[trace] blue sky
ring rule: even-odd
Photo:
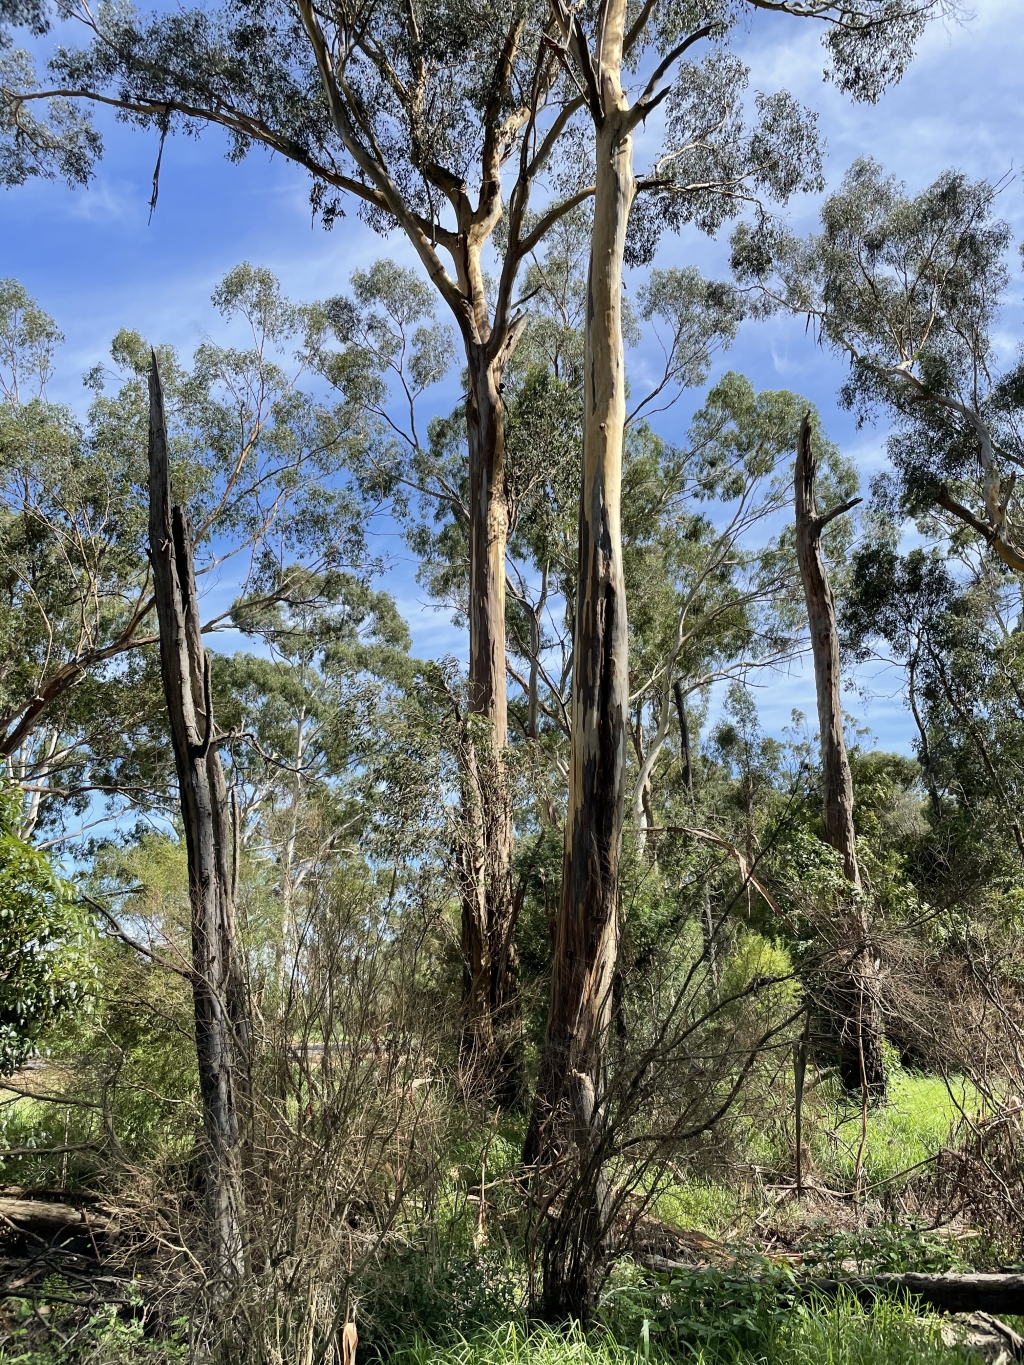
[[[220,136],[170,139],[164,152],[158,210],[147,224],[156,139],[102,117],[106,153],[88,190],[35,181],[0,197],[0,274],[17,277],[58,321],[67,338],[51,397],[83,405],[80,375],[105,356],[110,337],[123,325],[188,352],[214,323],[209,292],[228,269],[243,259],[272,268],[292,298],[308,299],[342,292],[352,271],[384,255],[414,265],[411,251],[397,234],[384,242],[351,216],[327,233],[310,219],[307,177],[282,159],[255,153],[239,166],[227,162]],[[995,180],[1017,170],[1024,130],[1024,31],[1019,0],[979,0],[963,23],[932,25],[904,82],[874,106],[856,106],[823,81],[817,26],[783,17],[757,17],[741,44],[757,89],[785,88],[818,111],[828,151],[827,180],[834,186],[855,156],[871,155],[917,190],[949,166]],[[858,462],[864,484],[884,460],[884,430],[857,430],[834,401],[841,374],[836,362],[815,348],[800,324],[777,320],[747,327],[717,368],[741,369],[759,387],[790,387],[818,404],[830,432]],[[422,601],[410,562],[393,539],[396,560],[388,581],[413,629],[416,648],[423,654],[465,653],[462,635]],[[877,677],[872,699],[850,695],[850,710],[888,746],[906,748],[910,737],[895,675]],[[813,715],[813,688],[805,665],[769,682],[757,694],[767,729],[778,732],[795,706]],[[728,246],[690,232],[663,242],[657,265],[696,264],[708,274],[724,274]],[[1024,193],[1016,178],[1003,193],[1000,210],[1024,239]],[[1019,278],[1006,319],[1005,349],[1011,354],[1022,334]],[[792,205],[791,220],[797,231],[814,227],[816,203],[809,198]],[[683,432],[692,403],[684,403],[660,422],[667,435]],[[633,380],[641,388],[649,354],[631,356]],[[449,408],[457,395],[457,373],[435,401]]]

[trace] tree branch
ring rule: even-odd
[[[854,497],[839,505],[815,519],[815,528],[818,535],[834,519],[848,512],[864,500],[860,497]]]

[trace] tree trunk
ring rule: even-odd
[[[301,773],[305,751],[305,727],[306,717],[304,709],[300,713],[296,728],[296,742],[287,822],[278,859],[278,891],[281,914],[280,935],[275,944],[274,986],[279,1006],[285,997],[285,984],[291,955],[291,970],[295,968],[295,950],[298,939],[295,922],[294,903],[296,890],[295,879],[295,857],[298,838],[301,792]]]
[[[205,1134],[204,1169],[205,1197],[215,1282],[222,1286],[239,1276],[244,1268],[241,1191],[238,1171],[239,1103],[246,1081],[247,1032],[244,983],[236,940],[232,871],[233,836],[227,791],[215,736],[208,660],[202,645],[190,532],[182,507],[172,505],[162,387],[154,355],[150,375],[149,489],[150,495],[150,547],[160,638],[161,671],[179,783],[179,798],[187,850],[192,936],[192,978],[197,1056]]]
[[[468,354],[470,382],[467,409],[470,487],[470,659],[469,672],[471,712],[488,718],[496,751],[503,750],[507,740],[507,696],[505,643],[505,565],[508,519],[505,485],[504,408],[499,389],[500,377],[475,346]]]
[[[540,595],[536,603],[530,610],[530,667],[528,685],[528,711],[526,731],[528,738],[536,741],[539,737],[540,709],[539,697],[540,661],[543,633],[542,620],[548,594],[549,574],[549,564],[545,562],[542,572]]]
[[[620,499],[626,400],[621,310],[624,239],[635,188],[632,166],[632,137],[619,76],[624,8],[612,3],[604,17],[605,46],[611,45],[611,59],[602,63],[603,116],[598,123],[595,211],[588,282],[583,470],[579,525],[579,568],[574,643],[569,786],[562,883],[545,1045],[527,1156],[544,1166],[568,1150],[571,1182],[544,1251],[543,1309],[551,1317],[588,1315],[600,1279],[603,1243],[610,1226],[609,1192],[603,1170],[606,1129],[606,1061],[619,937],[618,879],[625,790],[626,732],[628,721],[628,634],[620,523]]]
[[[903,1272],[844,1278],[809,1277],[793,1286],[799,1295],[811,1297],[832,1297],[852,1295],[866,1305],[871,1305],[882,1297],[916,1300],[932,1309],[947,1313],[1002,1313],[1018,1315],[1024,1312],[1024,1276],[1013,1273],[949,1273]],[[1016,1338],[1014,1359],[1022,1359],[1023,1340],[1013,1332],[1011,1339]],[[1000,1334],[1006,1334],[1005,1324],[998,1324]]]
[[[0,1200],[0,1216],[8,1223],[14,1223],[15,1230],[24,1225],[44,1231],[50,1238],[56,1230],[86,1228],[95,1232],[106,1231],[111,1221],[106,1213],[41,1199],[3,1196]]]
[[[826,840],[840,854],[847,879],[858,893],[861,883],[855,843],[852,778],[844,734],[841,695],[841,675],[835,603],[821,551],[821,533],[828,522],[854,504],[845,504],[825,516],[818,515],[815,496],[816,468],[808,417],[804,417],[800,427],[795,468],[795,508],[797,553],[807,609],[815,675],[822,771],[824,832]],[[863,1089],[884,1097],[886,1082],[878,1004],[877,974],[863,900],[855,894],[851,926],[852,942],[840,944],[842,967],[831,986],[832,1009],[839,1023],[841,1080],[849,1090]]]
[[[463,1070],[473,1088],[503,1108],[514,1107],[523,1101],[522,1049],[517,964],[514,943],[512,876],[513,820],[504,764],[507,735],[507,697],[505,635],[505,566],[508,523],[504,459],[504,407],[500,392],[501,371],[497,362],[487,363],[479,347],[467,347],[470,379],[467,418],[470,481],[469,712],[486,722],[477,733],[471,725],[466,740],[466,770],[463,775],[461,872],[462,896],[463,1013],[461,1047]]]
[[[685,707],[685,701],[681,682],[677,679],[673,686],[673,691],[677,710],[680,733],[680,756],[682,772],[682,781],[687,797],[692,799],[693,793],[693,785],[691,743],[687,717]]]

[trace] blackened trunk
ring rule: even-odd
[[[628,633],[620,522],[621,481],[626,402],[621,310],[624,240],[634,189],[631,134],[618,76],[624,8],[612,3],[604,20],[605,42],[614,50],[604,78],[605,113],[597,129],[597,177],[589,275],[585,365],[585,417],[571,723],[571,750],[561,898],[556,935],[549,1014],[537,1098],[526,1155],[547,1172],[562,1157],[562,1208],[545,1241],[543,1264],[543,1308],[548,1317],[588,1316],[603,1272],[603,1247],[613,1218],[604,1166],[607,1158],[607,1056],[619,938],[618,900],[628,715]]]
[[[828,519],[818,515],[816,504],[816,466],[809,421],[805,415],[800,428],[795,469],[795,505],[797,553],[806,602],[815,675],[822,769],[824,837],[842,857],[845,874],[857,893],[862,888],[855,841],[852,776],[844,735],[841,696],[841,673],[835,603],[821,551],[821,534]],[[863,900],[855,894],[848,931],[836,950],[841,963],[834,980],[829,983],[830,1009],[838,1024],[840,1049],[840,1076],[845,1087],[884,1096],[886,1086],[875,957]]]
[[[691,745],[683,691],[681,683],[677,680],[673,686],[674,696],[677,709],[680,732],[680,750],[683,785],[688,797],[693,797],[693,786]]]
[[[245,1265],[238,1158],[240,1101],[246,1084],[247,1032],[244,983],[236,940],[232,866],[233,835],[227,790],[215,738],[208,659],[202,645],[190,532],[182,507],[172,504],[162,389],[155,356],[149,378],[150,406],[149,454],[150,548],[160,639],[161,672],[178,775],[180,804],[187,851],[192,937],[192,981],[197,1055],[205,1135],[204,1158],[205,1197],[215,1281],[222,1286],[241,1275]]]
[[[521,1104],[523,1089],[521,1026],[515,949],[512,880],[513,820],[504,762],[507,734],[507,696],[505,642],[505,565],[508,524],[504,457],[504,415],[498,364],[486,361],[479,347],[468,348],[470,382],[467,414],[470,484],[470,628],[469,711],[486,722],[467,736],[463,780],[460,868],[462,891],[463,1018],[461,1047],[463,1070],[473,1089],[505,1108]]]

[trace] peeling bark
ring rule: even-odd
[[[558,917],[547,1030],[527,1158],[545,1164],[568,1152],[573,1175],[564,1210],[544,1249],[543,1308],[548,1316],[587,1315],[600,1277],[603,1245],[613,1216],[605,1171],[607,1057],[619,939],[618,888],[625,791],[628,710],[628,632],[621,542],[620,505],[626,397],[621,308],[625,232],[635,190],[632,162],[632,125],[620,79],[625,4],[615,0],[602,9],[599,71],[601,114],[596,120],[596,193],[587,294],[583,471],[579,525],[579,567],[574,642],[570,766],[561,899]]]
[[[222,1287],[242,1274],[245,1265],[238,1155],[240,1136],[239,1110],[246,1079],[247,1030],[244,981],[237,944],[233,890],[233,834],[228,795],[218,749],[211,700],[209,661],[202,644],[190,530],[182,507],[172,505],[162,387],[154,355],[149,380],[150,408],[149,452],[150,546],[160,638],[160,663],[178,777],[180,806],[187,850],[192,939],[192,982],[197,1056],[205,1136],[204,1191],[215,1282]]]
[[[860,896],[861,880],[856,852],[852,777],[843,729],[841,673],[835,603],[821,551],[821,534],[827,523],[857,503],[859,498],[819,516],[815,497],[816,471],[809,421],[805,415],[800,427],[795,468],[795,506],[797,554],[806,603],[815,676],[822,770],[823,819],[825,839],[841,856],[846,877],[854,889],[853,923],[849,926],[851,942],[840,944],[841,968],[829,985],[830,1006],[838,1021],[841,1048],[840,1075],[847,1090],[864,1090],[884,1098],[886,1081],[878,1003],[877,974],[866,913]]]
[[[511,806],[503,770],[495,771],[495,755],[488,743],[478,745],[471,722],[463,725],[460,760],[461,776],[458,845],[458,864],[461,892],[461,948],[463,964],[463,999],[460,1044],[460,1066],[465,1090],[505,1110],[521,1105],[524,1090],[521,1017],[514,935],[516,912],[511,886]]]

